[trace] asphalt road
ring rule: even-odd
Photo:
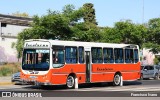
[[[97,90],[102,91],[108,91],[113,90],[118,91],[122,90],[122,92],[124,88],[129,88],[127,89],[131,88],[131,90],[135,89],[136,88],[149,88],[153,87],[157,88],[157,91],[160,87],[160,80],[154,80],[150,79],[148,80],[141,80],[128,82],[124,82],[124,85],[122,87],[118,86],[117,88],[115,85],[115,87],[107,83],[96,83],[79,85],[79,89],[67,89],[64,85],[58,86],[54,86],[42,87],[38,86],[26,85],[12,85],[0,86],[0,91],[3,90],[9,90],[20,91],[18,90],[23,91],[28,91],[32,90],[37,91],[41,90],[44,91],[49,91],[47,90],[52,91],[81,91],[85,90],[92,91],[96,90],[97,92]]]
[[[97,84],[99,83],[93,84],[89,84],[79,85],[79,89],[66,89],[66,87],[64,86],[53,86],[45,87],[26,85],[15,85],[1,86],[0,89],[1,93],[3,91],[8,91],[20,93],[31,93],[29,92],[41,93],[41,96],[44,97],[129,97],[137,97],[137,95],[141,97],[148,97],[148,93],[149,95],[149,97],[160,97],[160,80],[138,80],[140,81],[128,82],[124,82],[124,86],[120,86],[116,87],[106,84],[108,83]],[[146,100],[148,99],[143,99]],[[123,100],[125,100],[124,98]]]

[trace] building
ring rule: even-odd
[[[11,47],[12,45],[12,43],[16,43],[17,39],[17,37],[18,33],[22,32],[25,29],[29,28],[30,23],[32,22],[32,18],[19,17],[15,16],[0,14],[0,63],[7,62],[16,62],[18,61],[17,57],[17,53],[16,49]]]
[[[144,65],[154,65],[154,61],[156,55],[157,57],[157,54],[155,54],[149,50],[152,50],[150,49],[143,48],[141,52],[142,53],[141,58],[142,56],[142,60],[141,64]]]

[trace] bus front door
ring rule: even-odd
[[[90,78],[91,66],[90,55],[90,51],[85,51],[85,58],[86,62],[85,60],[86,64],[86,83],[89,83],[90,82]]]

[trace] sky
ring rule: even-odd
[[[113,27],[116,22],[123,20],[132,20],[133,23],[136,23],[141,24],[149,21],[149,19],[156,18],[160,17],[160,0],[0,0],[0,14],[10,14],[14,13],[18,11],[21,12],[25,12],[29,14],[30,16],[37,15],[42,16],[47,14],[47,10],[50,9],[53,11],[62,11],[62,9],[65,5],[69,4],[73,4],[76,8],[77,9],[83,6],[83,4],[88,3],[93,3],[96,13],[96,19],[98,23],[98,27],[99,26],[105,27],[103,26]],[[144,11],[143,9],[144,7]]]

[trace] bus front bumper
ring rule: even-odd
[[[41,85],[54,85],[49,82],[39,82],[36,80],[28,80],[22,79],[22,81],[31,85],[38,85],[36,86]]]

